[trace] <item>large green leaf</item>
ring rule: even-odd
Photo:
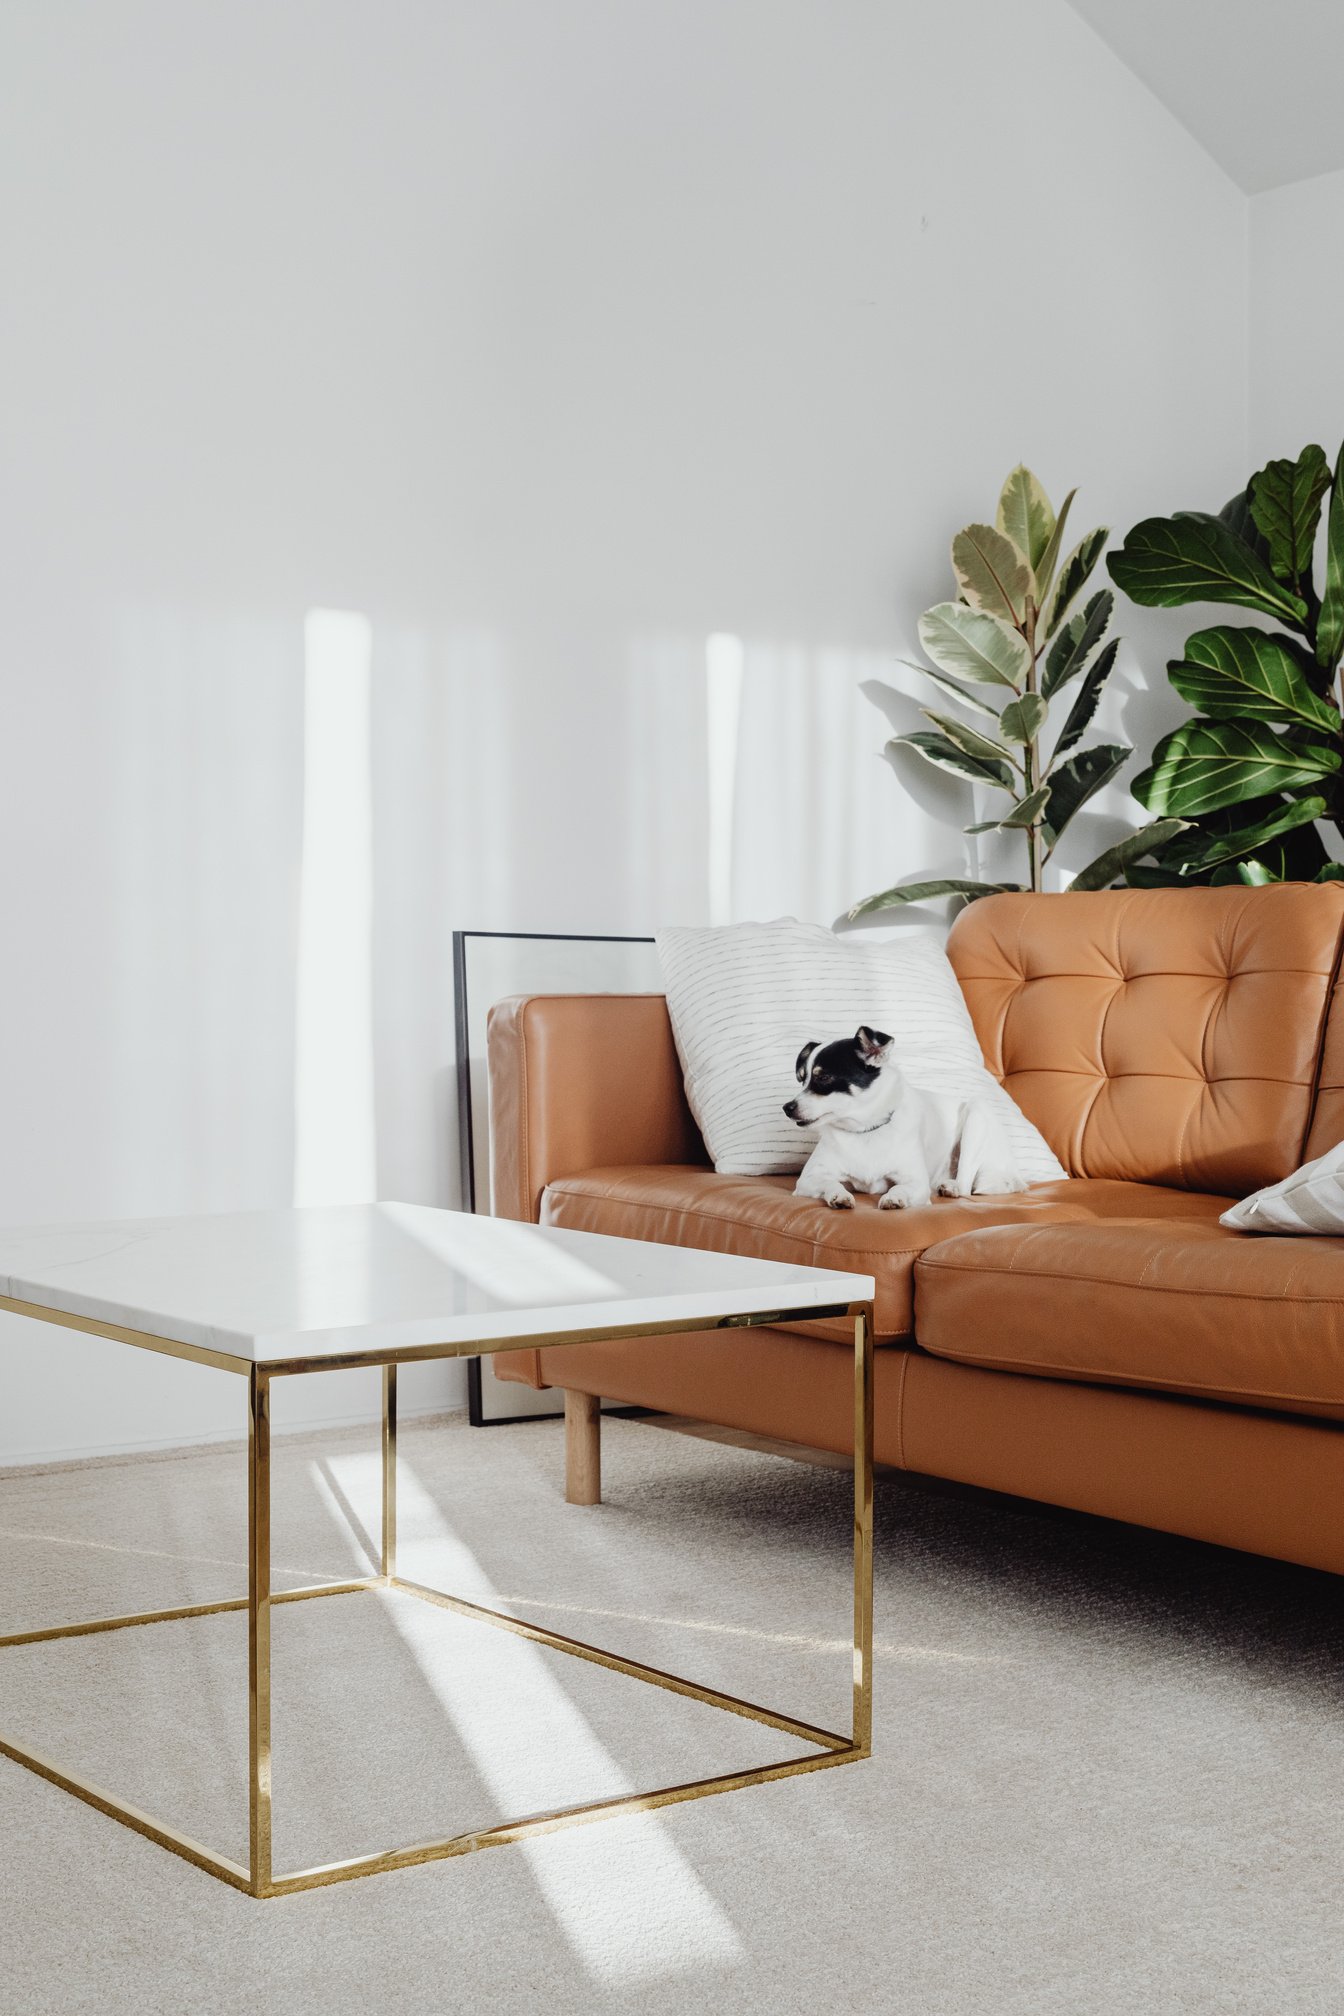
[[[974,523],[957,534],[952,543],[952,564],[962,594],[971,607],[1019,624],[1024,620],[1027,599],[1034,585],[1030,564],[1015,543],[993,527]]]
[[[1080,808],[1117,773],[1133,751],[1126,745],[1109,745],[1101,744],[1080,752],[1051,772],[1051,796],[1044,825],[1045,837],[1051,850]]]
[[[1152,813],[1193,816],[1227,807],[1274,791],[1301,789],[1340,769],[1340,751],[1320,744],[1296,741],[1261,722],[1197,720],[1185,723],[1158,743],[1151,766],[1132,782],[1133,793]]]
[[[1318,663],[1332,670],[1344,649],[1344,446],[1336,463],[1328,516],[1325,585],[1317,628],[1316,655]]]
[[[1147,854],[1154,853],[1185,828],[1185,822],[1171,817],[1150,822],[1104,851],[1074,876],[1069,886],[1070,891],[1083,892],[1107,888]]]
[[[1094,529],[1077,544],[1063,564],[1058,579],[1045,607],[1043,628],[1046,637],[1053,637],[1071,605],[1087,582],[1103,550],[1110,531],[1104,527]]]
[[[1075,746],[1095,715],[1104,686],[1113,669],[1120,640],[1113,639],[1103,647],[1085,676],[1056,743],[1052,759],[1052,766],[1066,751]]]
[[[953,697],[962,705],[988,719],[998,721],[1000,711],[979,693],[938,670],[907,660],[898,661],[916,671]]]
[[[954,601],[936,605],[919,618],[918,633],[921,647],[937,667],[950,674],[982,682],[1021,687],[1031,666],[1031,654],[1022,635],[997,617]]]
[[[1203,513],[1181,512],[1170,518],[1152,518],[1141,522],[1129,534],[1121,548],[1107,557],[1109,572],[1118,586],[1143,606],[1168,607],[1203,601],[1235,604],[1265,613],[1300,629],[1306,620],[1306,607],[1302,600],[1274,577],[1267,566],[1219,518]]]
[[[1308,796],[1291,802],[1264,818],[1225,832],[1192,829],[1164,850],[1163,865],[1191,877],[1201,875],[1223,862],[1251,855],[1287,833],[1314,822],[1325,815],[1326,801],[1318,796]]]
[[[1026,558],[1034,573],[1047,549],[1056,524],[1055,514],[1043,487],[1031,471],[1020,463],[1010,474],[1004,483],[996,513],[996,529],[1007,537]]]
[[[1076,491],[1070,489],[1061,507],[1049,541],[1035,568],[1036,596],[1038,608],[1043,608],[1049,593],[1062,548],[1063,537],[1070,510]]]
[[[1341,721],[1338,710],[1310,689],[1299,653],[1290,640],[1248,626],[1220,625],[1194,633],[1186,641],[1184,658],[1169,664],[1168,675],[1177,692],[1194,707],[1213,719],[1239,718],[1272,721],[1297,721],[1330,734],[1340,733]]]
[[[1245,545],[1267,564],[1269,559],[1269,546],[1252,517],[1250,507],[1250,486],[1229,500],[1218,514],[1220,521]]]
[[[1042,693],[1048,699],[1083,669],[1089,657],[1107,629],[1114,606],[1114,595],[1110,589],[1102,589],[1090,597],[1084,609],[1065,622],[1048,651],[1041,686]]]
[[[935,766],[972,781],[989,783],[1012,794],[1016,792],[1017,784],[1008,765],[981,760],[969,754],[945,736],[924,731],[914,731],[892,738],[887,747],[907,746],[914,749],[927,761]]]
[[[1011,742],[1026,745],[1036,737],[1048,714],[1048,704],[1040,694],[1028,693],[1004,708],[1000,717],[1000,729],[1005,738]]]
[[[1330,468],[1324,450],[1317,444],[1309,444],[1295,461],[1284,459],[1272,460],[1252,480],[1248,493],[1250,515],[1267,543],[1270,569],[1281,580],[1295,585],[1311,573],[1321,501],[1331,484]]]
[[[848,919],[852,921],[869,914],[947,895],[963,896],[968,902],[990,894],[1019,892],[1021,885],[1016,883],[988,883],[971,879],[947,878],[897,886],[862,900],[847,912]]]

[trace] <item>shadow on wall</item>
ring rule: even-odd
[[[875,692],[886,693],[888,654],[839,646],[776,642],[719,635],[710,638],[705,655],[710,905],[714,922],[788,915],[829,924],[868,891],[946,850],[954,792],[921,786],[914,793],[895,789],[882,751],[887,736],[871,702]]]

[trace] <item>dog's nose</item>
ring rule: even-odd
[[[783,1110],[787,1117],[793,1119],[797,1119],[797,1111],[796,1100],[790,1100],[783,1105]]]

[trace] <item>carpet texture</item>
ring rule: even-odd
[[[1339,1588],[1331,1579],[1141,1533],[937,1495],[885,1475],[877,1491],[876,1754],[873,1761],[284,1900],[254,1903],[0,1759],[0,2008],[28,2016],[252,2010],[296,2016],[436,2016],[457,2010],[911,2012],[913,2016],[1109,2016],[1109,2012],[1334,2013],[1344,2006],[1344,1697]],[[558,1423],[472,1431],[455,1416],[402,1429],[401,1572],[820,1722],[843,1727],[848,1693],[848,1474],[614,1419],[604,1424],[605,1505],[564,1506]],[[276,1866],[333,1858],[631,1787],[643,1788],[791,1754],[788,1738],[400,1597],[360,1595],[280,1608],[274,1619]],[[245,1622],[232,1614],[0,1653],[0,1727],[244,1860]],[[244,1467],[237,1447],[0,1477],[0,1630],[233,1595],[244,1588]],[[278,1442],[274,1480],[276,1586],[368,1572],[377,1534],[378,1466],[374,1431]]]

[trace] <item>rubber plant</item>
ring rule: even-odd
[[[923,708],[930,728],[897,735],[888,747],[909,746],[930,764],[1006,796],[1008,804],[998,815],[962,829],[969,834],[1002,831],[1020,834],[1026,858],[1025,883],[948,878],[907,882],[862,900],[848,912],[850,918],[950,894],[970,902],[988,893],[1042,887],[1045,868],[1076,813],[1115,775],[1133,751],[1125,744],[1100,743],[1080,748],[1115,662],[1119,640],[1108,636],[1115,596],[1105,587],[1083,597],[1110,533],[1106,527],[1090,531],[1061,559],[1065,528],[1076,491],[1070,491],[1056,515],[1040,482],[1025,466],[1017,466],[1003,484],[994,525],[971,524],[955,535],[950,553],[960,598],[935,605],[918,620],[918,637],[929,664],[915,666],[957,709]],[[1100,889],[1122,877],[1127,865],[1179,833],[1185,821],[1176,816],[1157,820],[1108,849],[1071,879],[1072,889]],[[1052,703],[1070,687],[1072,702],[1047,756],[1043,743]]]
[[[1141,886],[1340,879],[1344,868],[1329,858],[1321,829],[1323,821],[1344,834],[1344,737],[1337,686],[1344,645],[1344,449],[1332,473],[1324,449],[1311,443],[1294,459],[1271,460],[1217,515],[1185,511],[1137,524],[1108,562],[1112,578],[1134,601],[1153,608],[1217,602],[1252,611],[1269,624],[1222,623],[1194,632],[1167,669],[1171,684],[1197,714],[1159,742],[1150,765],[1132,782],[1133,793],[1151,813],[1185,818],[1188,828],[1158,847],[1153,864],[1127,863],[1127,879]],[[1321,513],[1328,495],[1323,581],[1318,590],[1315,559]]]

